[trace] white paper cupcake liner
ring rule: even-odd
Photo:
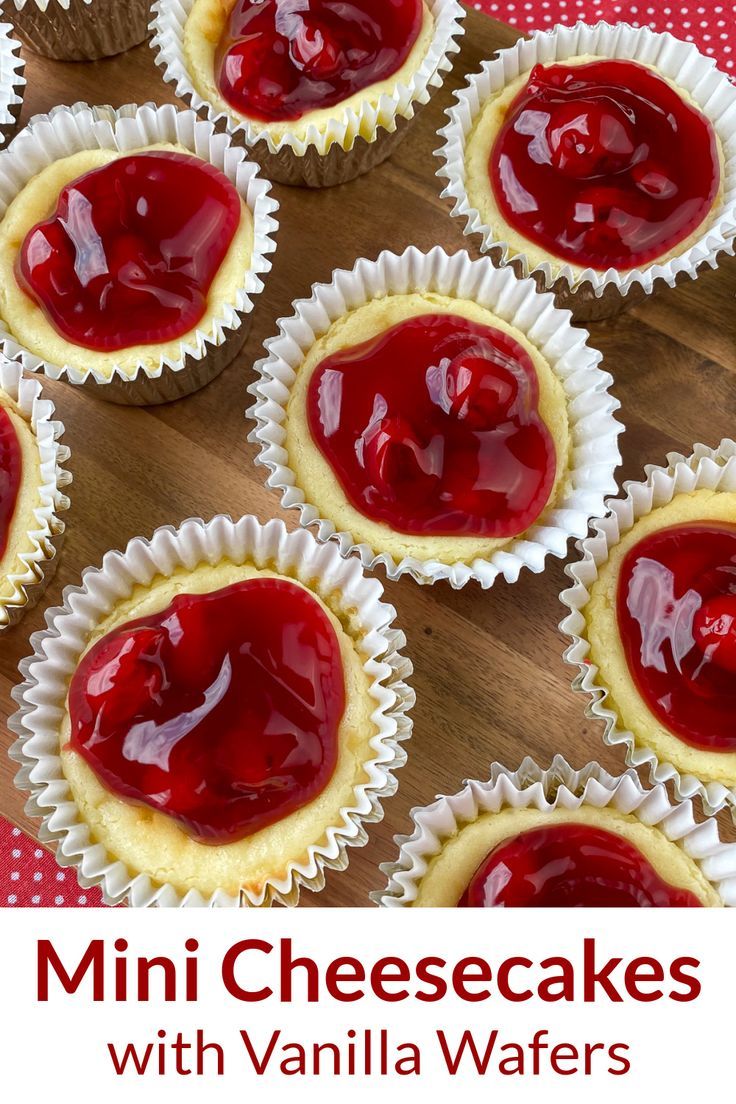
[[[183,32],[195,0],[156,0],[152,8],[154,14],[152,48],[157,51],[156,62],[163,70],[164,79],[174,84],[177,95],[214,123],[228,128],[238,140],[246,144],[269,178],[284,183],[319,187],[343,183],[367,171],[390,155],[405,129],[405,125],[442,85],[452,66],[452,57],[460,48],[456,40],[463,32],[464,7],[456,0],[427,0],[435,21],[434,37],[425,58],[408,83],[397,83],[390,95],[385,93],[377,104],[365,101],[359,111],[336,106],[334,118],[326,129],[310,126],[303,137],[288,133],[275,139],[268,126],[244,119],[233,112],[223,110],[203,99],[196,89],[188,71]]]
[[[26,82],[23,72],[25,62],[19,57],[20,43],[12,36],[13,28],[10,23],[0,23],[0,146],[4,145],[16,130],[22,106]]]
[[[182,343],[178,359],[161,357],[154,367],[140,360],[131,374],[117,365],[109,376],[97,370],[50,363],[17,344],[4,319],[0,318],[0,348],[9,358],[19,359],[28,371],[42,371],[53,379],[65,379],[92,392],[96,397],[119,403],[145,405],[166,402],[182,397],[204,386],[231,362],[246,338],[255,296],[264,288],[262,276],[271,269],[270,255],[275,249],[277,201],[272,197],[270,184],[259,175],[258,167],[248,160],[244,150],[190,110],[180,111],[171,105],[127,105],[117,110],[107,107],[91,107],[82,103],[70,107],[56,107],[47,115],[36,115],[0,156],[0,219],[26,183],[52,162],[86,149],[102,148],[126,151],[161,142],[177,143],[217,167],[229,178],[252,213],[254,226],[253,256],[233,302],[224,306],[209,332],[198,329],[190,341]]]
[[[715,818],[696,823],[691,801],[672,802],[662,784],[646,790],[633,769],[615,778],[594,761],[577,772],[560,756],[556,756],[546,771],[527,757],[515,773],[498,763],[492,765],[490,779],[486,782],[468,780],[459,792],[451,796],[440,796],[429,806],[411,810],[415,830],[409,835],[394,837],[399,850],[398,860],[380,866],[388,881],[386,888],[371,894],[372,900],[381,907],[407,907],[416,899],[419,885],[431,860],[457,831],[486,813],[497,813],[509,808],[530,808],[544,812],[579,809],[583,804],[595,808],[611,808],[658,828],[667,839],[676,843],[697,863],[705,877],[717,890],[726,906],[736,907],[736,844],[722,843]]]
[[[72,482],[72,475],[62,467],[69,460],[70,450],[59,442],[64,430],[62,423],[54,418],[54,404],[44,397],[40,380],[25,376],[21,367],[0,357],[0,390],[10,396],[32,428],[38,444],[40,467],[39,503],[34,510],[34,527],[27,533],[27,549],[20,554],[22,569],[7,576],[14,592],[7,598],[0,598],[0,634],[12,627],[38,601],[55,570],[65,528],[60,516],[69,506],[69,499],[61,490]]]
[[[14,21],[18,33],[26,45],[40,55],[65,61],[92,60],[123,52],[144,41],[147,36],[150,16],[150,0],[9,0],[5,10]]]
[[[608,558],[610,549],[631,529],[637,520],[669,502],[678,494],[704,489],[736,492],[736,442],[724,439],[716,450],[698,444],[689,458],[673,452],[667,456],[667,466],[646,465],[646,481],[624,483],[625,497],[606,501],[607,516],[594,523],[594,534],[577,544],[581,559],[566,566],[566,573],[574,583],[560,595],[561,602],[571,611],[560,623],[560,631],[572,641],[564,653],[565,660],[579,670],[572,687],[587,698],[585,716],[604,723],[603,740],[608,746],[624,746],[627,765],[648,770],[651,781],[657,783],[671,782],[678,797],[688,799],[699,795],[708,813],[716,813],[730,804],[736,820],[736,786],[729,788],[719,782],[705,782],[689,774],[681,774],[673,764],[661,761],[652,749],[640,744],[633,733],[621,726],[619,714],[612,706],[608,689],[599,681],[599,668],[588,659],[590,647],[583,613],[600,568]]]
[[[615,471],[620,462],[617,440],[624,427],[613,417],[620,404],[609,392],[612,377],[600,369],[601,354],[587,345],[588,332],[571,326],[569,312],[555,309],[552,295],[538,293],[532,280],[519,280],[510,268],[496,269],[488,258],[474,261],[463,251],[451,256],[438,246],[426,254],[411,246],[402,256],[384,251],[375,262],[360,259],[351,271],[337,270],[330,284],[314,285],[311,298],[295,302],[295,314],[278,322],[280,334],[265,343],[267,356],[256,364],[257,381],[248,389],[257,400],[247,413],[258,423],[248,439],[261,446],[256,462],[270,470],[266,485],[280,492],[283,507],[299,509],[301,526],[314,528],[319,541],[335,540],[343,557],[357,552],[365,568],[383,567],[391,580],[406,574],[427,585],[445,578],[457,590],[473,579],[488,589],[500,574],[509,582],[515,582],[524,566],[537,573],[543,570],[547,556],[565,557],[569,538],[586,536],[590,518],[601,514],[605,497],[616,488]],[[406,556],[398,561],[388,552],[375,553],[369,545],[356,543],[350,532],[340,531],[308,501],[288,463],[283,427],[290,390],[306,353],[339,317],[375,298],[417,291],[430,291],[479,303],[521,331],[540,350],[563,385],[568,403],[572,449],[567,487],[559,500],[528,532],[488,558],[452,564]]]
[[[533,31],[528,39],[519,39],[512,47],[499,51],[456,95],[457,102],[447,112],[450,122],[438,133],[444,141],[437,154],[444,162],[437,175],[448,182],[441,196],[453,200],[453,215],[466,221],[464,233],[481,237],[480,250],[492,253],[497,264],[513,264],[520,276],[533,274],[542,288],[578,292],[568,305],[574,305],[577,298],[589,319],[595,316],[595,300],[607,300],[605,313],[611,313],[610,302],[638,291],[638,297],[651,293],[659,280],[673,287],[679,278],[695,278],[702,264],[715,268],[720,253],[734,254],[736,229],[736,87],[716,68],[714,59],[701,55],[694,44],[677,40],[670,33],[656,33],[648,28],[635,28],[626,23],[589,25],[579,22],[572,26],[559,25],[549,31]],[[483,105],[517,77],[530,71],[536,63],[551,64],[578,55],[595,55],[633,60],[656,66],[660,73],[688,92],[715,129],[722,143],[725,161],[722,200],[701,239],[673,259],[629,271],[584,269],[580,272],[561,260],[531,266],[525,254],[516,252],[506,241],[497,238],[470,202],[465,188],[465,151],[467,140]]]
[[[333,547],[319,546],[307,532],[288,533],[282,521],[273,520],[264,525],[251,516],[235,521],[220,515],[208,523],[190,518],[178,530],[168,526],[158,529],[149,541],[136,537],[123,552],[107,552],[100,568],[84,571],[81,586],[65,589],[62,606],[47,613],[47,628],[31,638],[34,654],[19,665],[24,682],[12,692],[20,708],[8,724],[17,737],[10,756],[22,765],[15,784],[32,795],[25,807],[29,815],[43,818],[39,836],[42,842],[56,844],[56,859],[61,865],[75,867],[82,887],[100,886],[108,904],[126,901],[133,906],[257,906],[276,902],[295,906],[302,886],[315,891],[324,888],[326,869],[343,870],[348,866],[347,848],[366,844],[366,826],[383,818],[381,801],[395,792],[397,783],[393,772],[404,764],[407,755],[401,744],[411,736],[410,710],[415,696],[404,680],[411,675],[411,663],[399,651],[406,645],[403,633],[394,627],[395,609],[384,602],[381,584],[365,576],[356,560],[345,562]],[[192,571],[200,563],[216,564],[225,558],[237,564],[247,562],[295,576],[324,596],[338,596],[341,607],[351,611],[351,623],[363,633],[359,645],[375,706],[372,718],[379,732],[370,740],[374,757],[364,766],[369,780],[354,787],[354,803],[340,811],[340,820],[327,831],[325,839],[310,846],[304,863],[291,863],[284,877],[268,880],[259,896],[243,889],[237,897],[220,889],[206,899],[195,889],[183,895],[170,884],[154,884],[146,873],[133,873],[92,840],[87,826],[81,819],[59,762],[59,732],[68,685],[92,627],[138,584],[149,585],[156,576],[168,576],[180,566]]]

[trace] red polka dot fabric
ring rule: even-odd
[[[19,830],[0,818],[0,907],[79,907],[98,906],[102,904],[101,894],[96,890],[84,890],[79,886],[75,871],[59,867],[51,854]]]
[[[703,53],[713,57],[724,71],[733,75],[736,43],[736,3],[716,3],[711,0],[680,5],[608,3],[591,0],[477,0],[472,6],[524,32],[539,28],[549,28],[558,23],[571,24],[581,20],[591,23],[603,20],[613,23],[625,20],[635,26],[648,26],[657,31],[668,31],[678,38],[695,42]],[[0,817],[0,907],[36,906],[67,907],[99,906],[103,903],[98,891],[80,889],[74,871],[59,868],[51,855]]]
[[[527,33],[534,29],[548,29],[558,23],[573,24],[580,20],[591,24],[604,20],[610,23],[626,22],[636,27],[647,26],[657,31],[667,31],[676,37],[689,42],[695,42],[703,53],[714,58],[722,69],[730,75],[736,75],[736,4],[703,0],[699,3],[686,2],[683,7],[674,2],[663,6],[661,2],[637,4],[598,2],[591,0],[479,0],[469,5]]]

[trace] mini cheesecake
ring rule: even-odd
[[[670,763],[681,773],[736,789],[736,492],[699,489],[677,495],[668,503],[643,516],[609,550],[608,559],[601,564],[582,613],[590,646],[589,660],[599,668],[598,682],[608,690],[610,706],[638,746],[651,749],[660,761]]]
[[[519,330],[476,302],[425,292],[376,298],[336,320],[307,352],[295,375],[286,412],[284,445],[298,485],[321,516],[378,554],[388,551],[397,561],[407,556],[453,564],[491,556],[540,523],[567,491],[572,438],[563,384],[539,349]]]
[[[31,554],[36,550],[31,534],[38,528],[35,512],[41,504],[41,466],[38,442],[29,418],[24,415],[16,401],[0,387],[0,628],[6,623],[8,603],[17,597],[17,588],[11,577],[25,574],[27,570],[22,558],[24,554]]]
[[[194,889],[207,898],[216,892],[262,894],[267,883],[279,882],[343,824],[342,811],[355,805],[355,789],[370,779],[366,765],[374,756],[371,742],[378,733],[370,682],[361,653],[361,635],[340,605],[291,577],[252,563],[238,565],[225,561],[156,577],[150,586],[139,585],[92,626],[70,681],[59,732],[61,767],[82,821],[87,824],[92,839],[127,867],[130,877],[145,873],[155,885],[167,884],[183,895]]]
[[[715,128],[689,94],[651,66],[627,59],[580,55],[549,64],[538,64],[509,83],[482,106],[467,141],[465,152],[465,187],[470,206],[476,210],[496,241],[508,242],[512,254],[524,254],[531,269],[548,262],[554,271],[567,264],[576,277],[586,270],[626,272],[671,260],[702,238],[713,220],[723,194],[724,152]]]
[[[297,7],[282,0],[195,0],[187,19],[184,36],[184,56],[194,87],[200,96],[237,123],[253,122],[276,142],[286,134],[303,139],[312,127],[323,132],[331,121],[350,109],[359,114],[366,103],[377,106],[383,95],[392,95],[398,83],[408,83],[425,59],[433,40],[435,22],[426,0],[351,0],[350,5],[332,0],[313,0]]]
[[[482,813],[469,823],[459,826],[429,861],[411,905],[421,907],[720,907],[724,901],[694,860],[658,828],[614,808],[583,805],[577,809],[506,808],[497,813]]]
[[[157,144],[130,151],[87,149],[56,160],[32,177],[10,204],[0,225],[0,315],[13,341],[45,362],[110,379],[115,371],[132,377],[141,363],[152,371],[164,360],[177,363],[198,332],[212,333],[222,310],[232,304],[251,264],[254,240],[253,217],[232,182],[214,166],[175,144]]]

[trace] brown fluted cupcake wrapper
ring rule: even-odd
[[[382,130],[371,142],[358,135],[351,148],[347,150],[335,143],[323,155],[316,146],[309,146],[302,156],[297,154],[286,144],[275,152],[265,139],[261,139],[248,148],[250,156],[258,163],[267,178],[283,184],[312,188],[324,188],[346,183],[368,172],[389,158],[405,137],[411,122],[408,118],[398,117],[394,131]],[[235,131],[234,140],[244,138],[243,131]]]
[[[150,0],[8,0],[6,11],[14,23],[18,35],[25,44],[36,53],[49,58],[68,61],[92,60],[118,54],[143,42],[149,36]]]
[[[25,63],[19,55],[20,44],[13,36],[13,26],[8,23],[0,23],[0,146],[4,146],[16,131],[23,103],[26,82],[23,72]]]

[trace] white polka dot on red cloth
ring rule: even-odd
[[[522,4],[513,0],[478,0],[474,7],[527,32],[538,27],[548,28],[555,23],[570,24],[580,19],[592,23],[602,19],[612,23],[626,21],[636,26],[645,25],[695,44],[706,54],[711,57],[733,78],[734,62],[731,56],[736,37],[735,21],[722,18],[723,12],[736,13],[736,4],[726,6],[707,0],[695,5],[661,7],[657,5],[611,3],[606,0],[528,0]],[[517,14],[521,8],[526,14],[522,18]]]
[[[0,817],[0,907],[59,907],[98,906],[103,903],[100,892],[94,888],[81,893],[73,891],[77,888],[75,873],[60,869],[52,854],[39,846],[36,842],[13,827]]]

